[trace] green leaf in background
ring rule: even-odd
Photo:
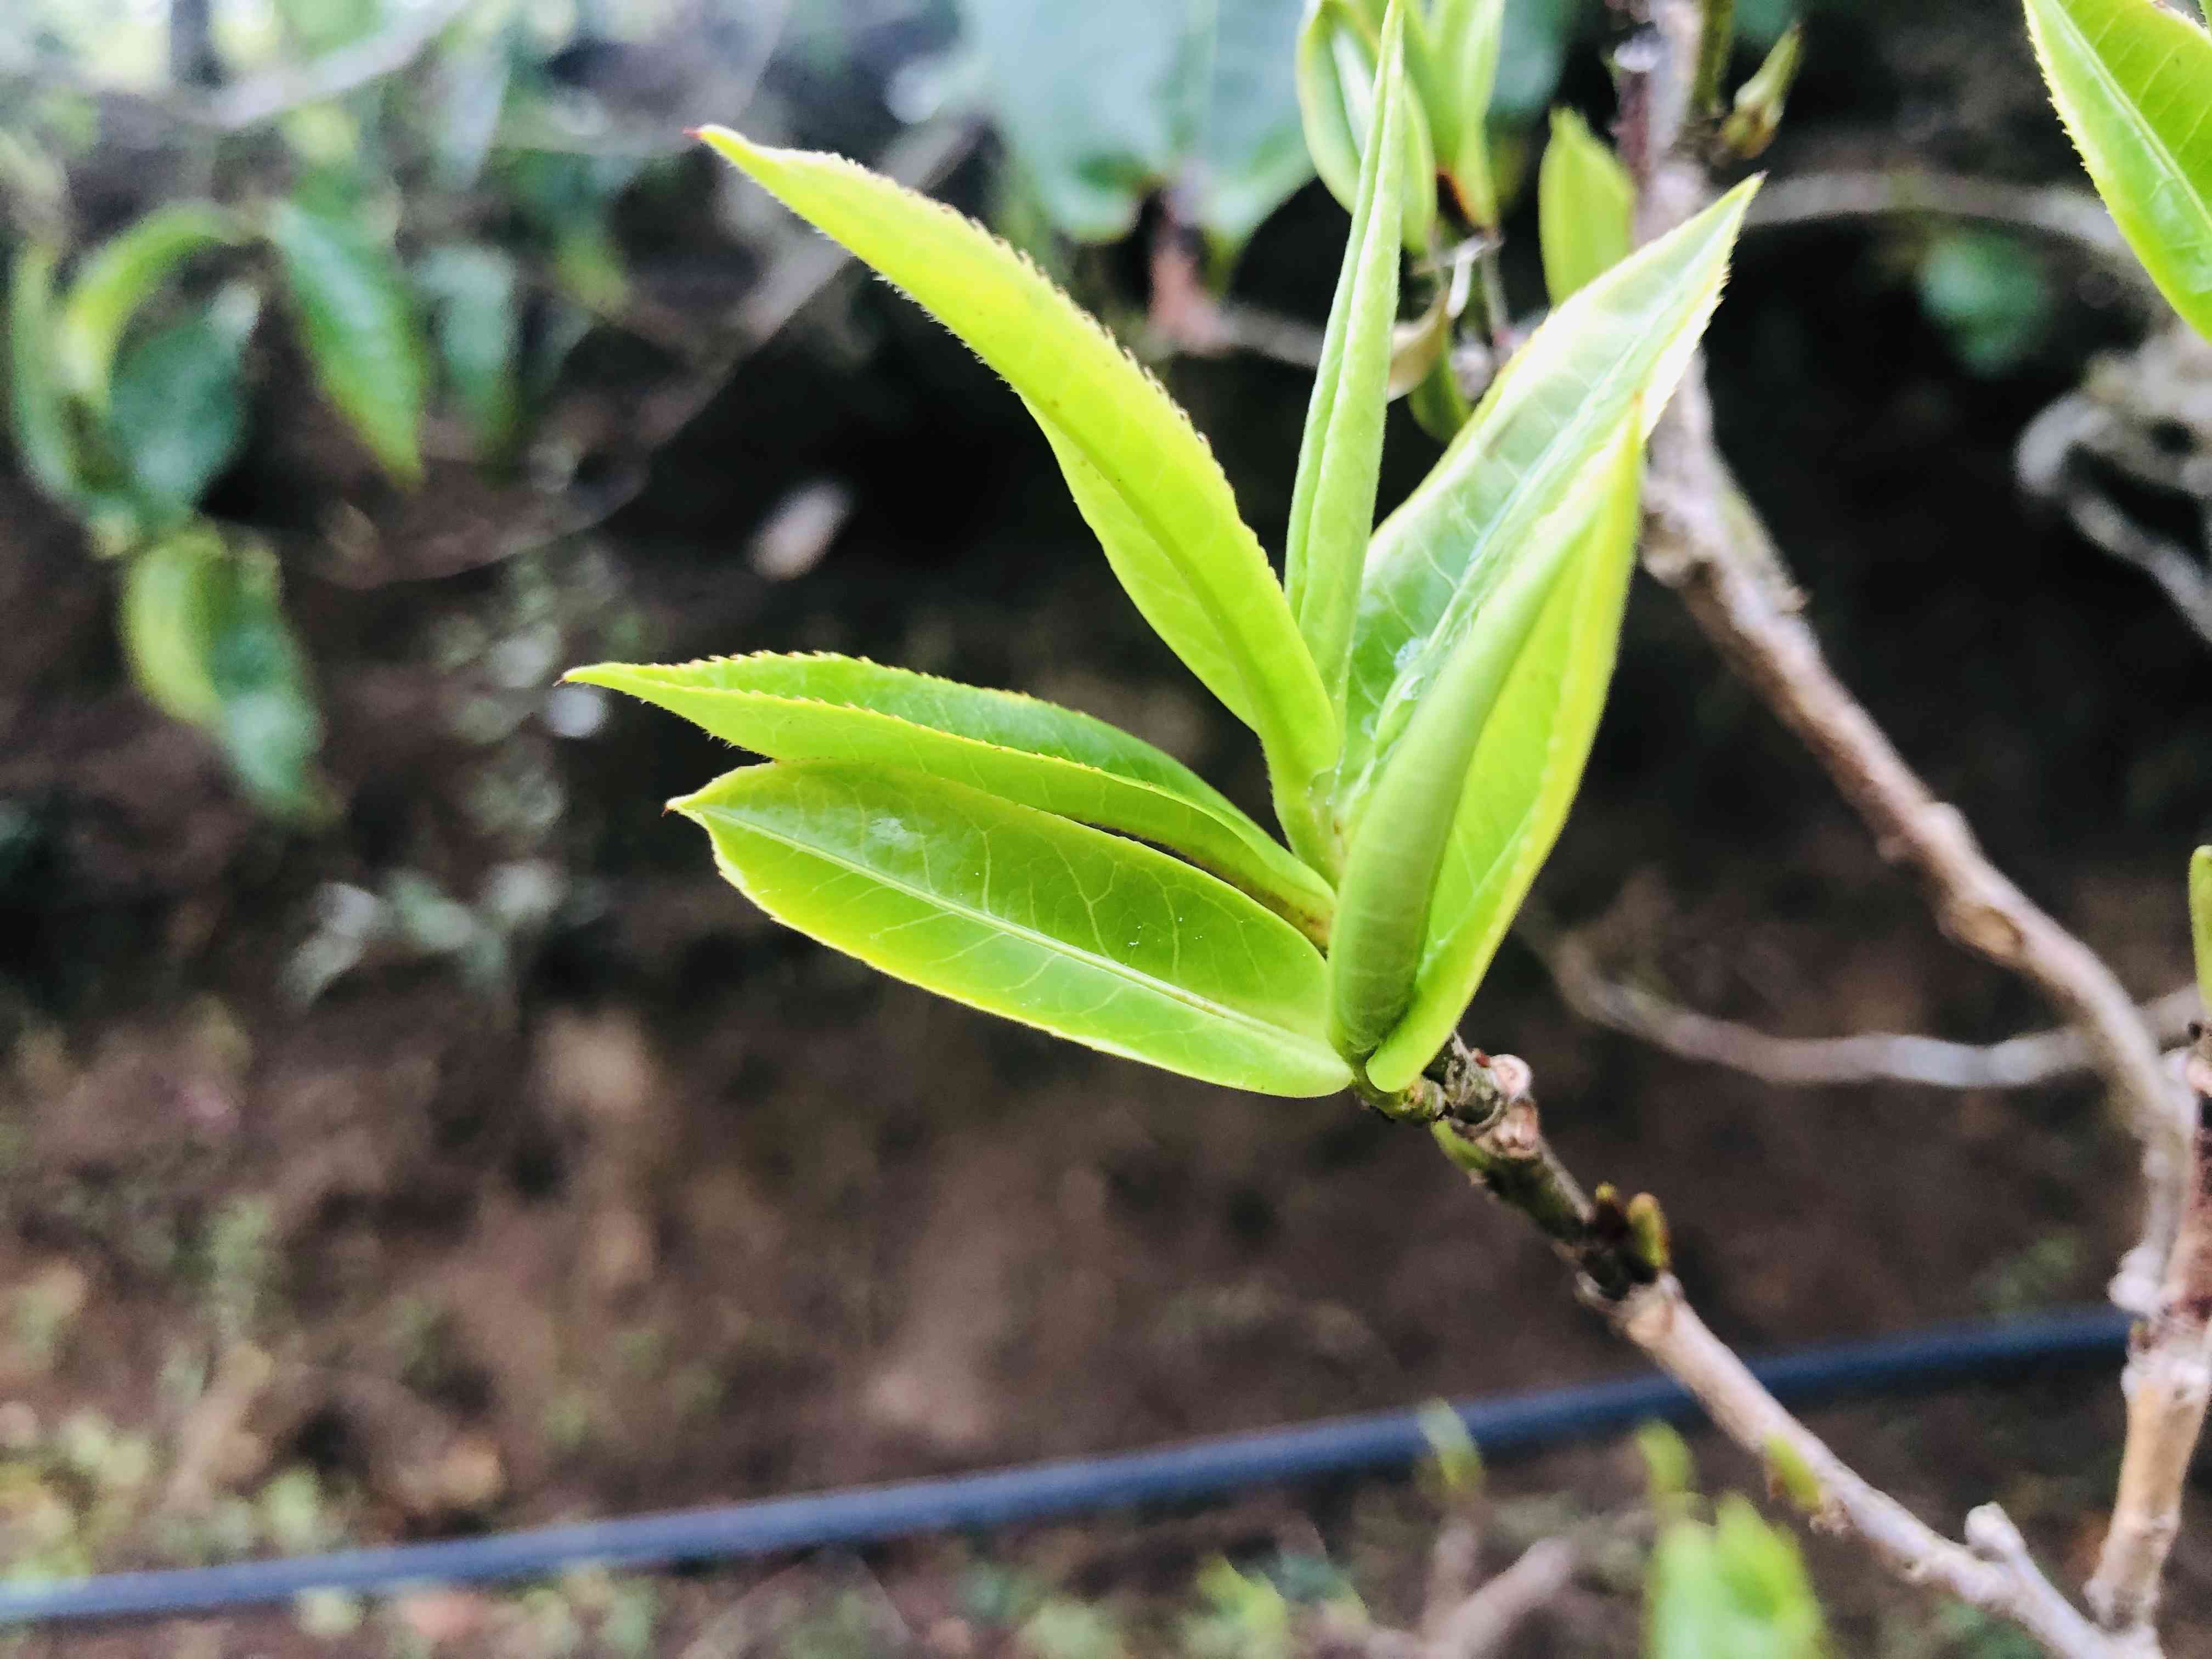
[[[81,454],[52,353],[53,279],[60,252],[55,243],[27,237],[18,244],[12,267],[9,295],[9,410],[17,453],[27,475],[48,498],[64,505],[76,502],[82,489]]]
[[[410,488],[422,477],[419,429],[428,389],[427,352],[404,279],[390,247],[349,220],[285,200],[273,207],[268,226],[296,313],[301,337],[322,391],[389,474]]]
[[[1348,1073],[1316,1036],[1323,1012],[1324,967],[1318,951],[1289,924],[1214,878],[1138,843],[944,781],[840,763],[777,763],[739,769],[675,805],[708,832],[722,872],[776,919],[899,979],[1087,1045],[1197,1079],[1271,1093],[1315,1097],[1343,1087]]]
[[[990,106],[1018,164],[1062,233],[1085,242],[1110,240],[1127,233],[1146,196],[1170,185],[1193,221],[1222,245],[1238,246],[1312,172],[1301,140],[1291,66],[1301,0],[1117,0],[1113,5],[1039,5],[1033,0],[961,0],[968,34],[984,57]]]
[[[1650,1556],[1646,1589],[1646,1659],[1815,1659],[1825,1651],[1822,1614],[1796,1541],[1789,1534],[1770,1526],[1743,1498],[1732,1492],[1717,1500],[1714,1525],[1680,1516],[1663,1524]]]
[[[1258,540],[1239,516],[1227,477],[1183,412],[1103,329],[1041,274],[977,225],[941,205],[838,157],[756,147],[726,129],[706,128],[700,136],[732,162],[902,289],[968,343],[1022,396],[1054,451],[1077,501],[1126,589],[1154,629],[1218,697],[1259,734],[1280,790],[1303,787],[1334,760],[1337,736],[1334,709]]]
[[[1297,90],[1306,141],[1317,173],[1339,203],[1351,212],[1358,204],[1363,151],[1372,120],[1380,40],[1372,22],[1348,0],[1310,0],[1296,49]],[[1414,100],[1410,106],[1398,158],[1402,241],[1409,252],[1426,252],[1433,238],[1437,209],[1435,156],[1425,117]]]
[[[149,532],[171,528],[195,508],[206,488],[234,458],[245,432],[246,398],[240,375],[243,349],[258,313],[258,295],[241,284],[182,319],[145,335],[125,350],[115,369],[106,430],[110,446],[127,468]]]
[[[1352,835],[1376,765],[1386,757],[1443,662],[1435,641],[1455,635],[1457,618],[1477,611],[1504,575],[1519,538],[1547,514],[1609,441],[1631,404],[1640,404],[1647,431],[1687,363],[1715,304],[1755,179],[1741,185],[1686,224],[1635,253],[1560,305],[1515,355],[1428,477],[1379,528],[1368,555],[1354,638],[1335,805],[1344,832]]]
[[[1919,264],[1917,287],[1923,310],[1942,328],[1962,362],[1978,375],[1996,376],[2008,373],[2034,354],[2047,337],[2055,307],[2051,279],[2039,252],[2022,239],[1996,229],[1959,228],[1942,232],[1929,245]]]
[[[243,786],[264,810],[301,820],[319,817],[327,805],[311,764],[321,741],[321,721],[307,682],[304,657],[282,613],[276,561],[263,549],[228,547],[213,528],[202,522],[189,526],[134,554],[125,576],[120,620],[125,649],[137,684],[162,711],[211,733]]]
[[[2112,217],[2153,278],[2179,313],[2202,334],[2212,338],[2212,37],[2197,22],[2155,0],[2025,0],[2029,31],[2055,104]]]
[[[1219,793],[1170,756],[1099,720],[1028,696],[975,687],[842,656],[761,654],[664,666],[604,664],[572,671],[567,678],[629,694],[690,720],[714,735],[775,760],[862,762],[924,772],[1018,804],[1153,842],[1178,853],[1289,918],[1311,936],[1325,939],[1334,897],[1327,884]]]
[[[441,247],[426,255],[414,272],[417,287],[434,305],[433,335],[447,383],[469,424],[481,458],[497,459],[505,456],[514,441],[520,421],[520,364],[521,337],[518,271],[512,256],[493,246],[471,244]]]
[[[1595,137],[1577,112],[1562,107],[1551,112],[1551,137],[1540,162],[1538,185],[1540,246],[1547,292],[1555,306],[1627,257],[1632,245],[1635,186],[1611,148]]]
[[[2208,1010],[2212,1010],[2212,847],[2199,847],[2193,854],[2190,864],[2188,895],[2193,945],[2200,999]]]
[[[1327,325],[1299,453],[1285,549],[1285,584],[1297,626],[1335,707],[1340,709],[1362,563],[1373,527],[1399,292],[1400,175],[1381,159],[1395,153],[1413,96],[1402,72],[1403,0],[1393,0],[1385,29],[1381,83],[1384,89],[1370,123],[1349,238]]]
[[[1429,878],[1411,988],[1399,1017],[1364,1062],[1370,1083],[1390,1092],[1408,1086],[1456,1028],[1559,833],[1575,797],[1607,698],[1637,548],[1643,422],[1632,408],[1600,460],[1571,492],[1559,517],[1529,538],[1539,551],[1547,538],[1568,534],[1559,574],[1473,738],[1453,729],[1448,714],[1459,694],[1451,679],[1472,680],[1479,670],[1446,675],[1431,695],[1441,708],[1415,720],[1380,789],[1386,792],[1400,768],[1433,766],[1437,781],[1460,778],[1447,841]],[[1501,586],[1491,601],[1485,631],[1517,621],[1513,588]],[[1389,801],[1379,791],[1363,840],[1380,837],[1388,848]],[[1419,796],[1425,778],[1414,771],[1409,792]]]
[[[1498,216],[1496,187],[1488,142],[1488,112],[1498,74],[1505,9],[1504,0],[1437,0],[1430,27],[1441,93],[1425,98],[1438,166],[1450,181],[1462,211],[1477,229],[1495,229]]]
[[[61,306],[57,322],[54,355],[64,386],[97,410],[104,410],[108,401],[110,370],[125,331],[142,305],[182,261],[197,252],[234,240],[235,233],[228,216],[211,203],[185,201],[155,208],[87,255]]]

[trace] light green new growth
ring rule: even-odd
[[[1551,112],[1551,136],[1540,166],[1538,186],[1540,249],[1547,293],[1556,306],[1627,257],[1632,243],[1633,183],[1611,149],[1596,137],[1577,112],[1562,107]]]
[[[2191,856],[2189,876],[2189,903],[2194,955],[2200,999],[2208,1011],[2212,1011],[2212,847],[2199,847]]]
[[[2055,104],[2100,195],[2143,265],[2176,309],[2197,331],[2212,338],[2212,37],[2197,23],[2156,0],[2025,0],[2029,32]]]

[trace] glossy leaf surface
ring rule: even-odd
[[[1641,426],[1626,410],[1601,452],[1516,540],[1506,571],[1449,645],[1447,660],[1382,771],[1346,859],[1329,965],[1329,1035],[1343,1053],[1360,1060],[1377,1088],[1403,1088],[1450,1034],[1490,956],[1468,949],[1490,940],[1498,864],[1516,862],[1521,830],[1542,787],[1562,702],[1559,690],[1588,656],[1610,671],[1620,610],[1578,606],[1586,571],[1603,565],[1620,596],[1635,537]],[[1440,1018],[1443,1023],[1407,1072],[1401,1060]],[[1467,837],[1459,823],[1471,813],[1486,834]],[[1565,785],[1570,797],[1583,763],[1577,751]],[[1605,672],[1596,672],[1594,695],[1604,700]],[[1458,864],[1449,895],[1443,872]]]
[[[2136,254],[2177,311],[2200,332],[2212,338],[2212,37],[2197,22],[2155,0],[2025,0],[2029,31],[2056,105],[2099,191]]]
[[[1443,661],[1437,641],[1455,637],[1460,618],[1480,608],[1509,568],[1518,539],[1547,515],[1608,442],[1631,404],[1640,404],[1647,431],[1680,374],[1717,300],[1730,249],[1754,185],[1746,183],[1672,234],[1643,248],[1559,306],[1515,356],[1428,477],[1379,528],[1368,555],[1353,643],[1336,808],[1346,833],[1353,831],[1377,761],[1388,755]]]
[[[269,237],[276,249],[309,359],[323,392],[386,471],[401,483],[411,485],[422,476],[419,430],[428,382],[424,342],[402,273],[390,248],[346,220],[289,201],[276,204],[269,218]]]
[[[878,769],[811,762],[740,769],[675,806],[708,830],[723,873],[777,919],[888,974],[963,1002],[1101,1049],[1206,1080],[1282,1095],[1326,1095],[1349,1080],[1345,1067],[1316,1037],[1323,1012],[1324,969],[1319,952],[1285,921],[1214,878],[1146,847],[951,782]]]
[[[1595,137],[1577,112],[1564,108],[1553,111],[1550,138],[1540,162],[1538,185],[1540,244],[1547,289],[1555,307],[1628,256],[1632,239],[1634,185],[1610,147]]]
[[[1429,879],[1410,989],[1399,1018],[1365,1062],[1370,1081],[1391,1091],[1410,1085],[1455,1029],[1564,824],[1582,777],[1613,668],[1638,530],[1642,422],[1632,409],[1606,453],[1534,542],[1566,532],[1560,569],[1472,740],[1449,723],[1449,684],[1437,684],[1436,709],[1424,708],[1390,765],[1383,792],[1400,769],[1427,764],[1435,771],[1408,775],[1418,810],[1450,812],[1449,833]],[[1391,846],[1385,794],[1379,792],[1365,831]],[[1460,780],[1449,802],[1419,799],[1420,785]],[[1517,594],[1507,585],[1494,595],[1492,607],[1510,617]]]
[[[108,403],[110,371],[125,331],[143,302],[185,258],[234,238],[230,219],[214,204],[188,201],[170,204],[153,210],[91,252],[84,260],[58,313],[55,356],[64,384],[96,410],[104,410]]]
[[[756,147],[727,130],[708,128],[701,136],[733,164],[896,284],[968,343],[1023,397],[1060,462],[1072,491],[1125,587],[1156,630],[1224,704],[1258,732],[1276,777],[1304,782],[1331,763],[1337,746],[1334,710],[1260,544],[1239,516],[1226,477],[1184,414],[1101,327],[1027,262],[968,219],[839,157]]]
[[[1362,565],[1372,530],[1387,406],[1399,289],[1399,179],[1395,170],[1380,164],[1399,144],[1412,95],[1402,71],[1402,3],[1399,0],[1386,26],[1380,85],[1385,89],[1370,122],[1349,238],[1328,319],[1299,452],[1285,550],[1285,584],[1300,632],[1334,702],[1340,708]]]
[[[1237,808],[1171,757],[1099,720],[1030,697],[968,685],[842,656],[763,654],[665,666],[601,665],[574,671],[568,678],[627,693],[690,719],[714,735],[775,760],[868,763],[923,772],[1029,806],[1149,841],[1176,851],[1295,921],[1304,931],[1323,936],[1334,902],[1329,888]]]

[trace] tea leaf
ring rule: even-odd
[[[945,781],[837,763],[781,763],[738,770],[674,806],[708,830],[722,872],[777,919],[895,977],[1100,1049],[1206,1080],[1273,1093],[1312,1097],[1341,1088],[1348,1073],[1317,1037],[1324,994],[1322,958],[1290,925],[1212,876],[1136,843]]]
[[[757,147],[725,129],[708,128],[700,136],[733,164],[896,284],[968,343],[1021,395],[1057,455],[1076,500],[1127,590],[1156,630],[1224,704],[1258,732],[1279,787],[1299,788],[1332,762],[1337,747],[1334,709],[1256,538],[1240,518],[1225,475],[1182,412],[1098,325],[1030,265],[970,220],[838,157]]]
[[[2199,847],[2192,855],[2190,866],[2188,895],[2195,962],[2201,1001],[2208,1011],[2212,1011],[2212,847]]]
[[[1395,152],[1411,97],[1402,70],[1402,0],[1395,0],[1386,26],[1381,75],[1384,92],[1370,123],[1351,228],[1309,406],[1295,480],[1285,554],[1285,586],[1299,630],[1335,706],[1340,708],[1362,562],[1373,527],[1399,289],[1399,179],[1380,159]]]
[[[1610,674],[1636,534],[1642,432],[1632,404],[1597,458],[1515,548],[1511,565],[1463,631],[1378,781],[1346,860],[1331,960],[1331,1036],[1381,1090],[1404,1088],[1449,1036],[1549,847],[1574,793]]]
[[[1551,138],[1541,160],[1538,185],[1540,245],[1547,293],[1555,306],[1627,257],[1632,242],[1633,183],[1611,149],[1596,137],[1577,112],[1561,107],[1552,112]]]
[[[1025,805],[1170,848],[1285,915],[1310,934],[1324,939],[1334,898],[1326,884],[1224,797],[1168,755],[1101,720],[1031,697],[974,687],[847,657],[763,654],[668,666],[600,665],[573,671],[568,678],[628,693],[693,720],[712,734],[775,760],[872,763],[926,773]]]
[[[1467,763],[1447,845],[1429,897],[1412,998],[1401,1018],[1367,1061],[1368,1076],[1378,1089],[1398,1090],[1411,1083],[1455,1030],[1559,833],[1579,786],[1612,678],[1638,532],[1641,421],[1632,411],[1589,481],[1595,501],[1561,574],[1490,712]]]
[[[58,315],[54,354],[64,385],[97,410],[104,410],[108,402],[110,373],[120,340],[138,308],[178,264],[194,253],[235,240],[229,216],[212,204],[186,201],[155,208],[87,255]]]
[[[2154,0],[2025,0],[2029,30],[2054,103],[2115,221],[2157,284],[2185,320],[2212,338],[2212,37],[2197,23]]]
[[[301,335],[321,389],[389,474],[405,486],[419,482],[422,471],[418,434],[428,386],[427,353],[404,278],[390,248],[345,220],[288,201],[276,204],[268,226],[297,313]]]
[[[469,425],[480,458],[496,459],[507,453],[520,420],[520,363],[521,340],[517,272],[513,257],[497,248],[476,245],[455,245],[434,250],[416,270],[416,284],[435,302],[433,335],[447,382]]]
[[[1437,0],[1431,24],[1440,90],[1437,96],[1425,97],[1438,167],[1451,181],[1462,211],[1477,229],[1493,229],[1498,219],[1495,179],[1489,153],[1486,118],[1498,71],[1505,10],[1504,0]]]
[[[1361,802],[1429,684],[1443,665],[1438,640],[1455,638],[1460,618],[1480,607],[1512,563],[1511,551],[1609,441],[1631,404],[1640,404],[1647,430],[1679,378],[1717,300],[1728,256],[1756,181],[1750,182],[1591,283],[1558,308],[1515,355],[1430,476],[1379,528],[1368,554],[1353,642],[1335,807],[1345,832],[1355,832]]]
[[[1318,174],[1337,200],[1350,212],[1357,206],[1364,146],[1372,119],[1381,40],[1376,27],[1346,0],[1310,0],[1298,40],[1296,62],[1298,97],[1306,140]],[[1436,217],[1436,161],[1426,120],[1417,100],[1411,102],[1397,156],[1402,240],[1409,252],[1422,253],[1431,246]]]
[[[241,382],[241,355],[258,306],[251,290],[241,288],[132,343],[115,367],[106,431],[112,447],[125,465],[153,528],[170,526],[194,507],[209,485],[232,460],[245,434],[246,400]]]
[[[11,419],[18,455],[27,476],[48,498],[64,504],[76,500],[82,488],[82,458],[52,353],[52,278],[60,254],[56,244],[26,237],[15,252],[9,295],[9,398]]]

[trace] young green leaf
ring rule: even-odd
[[[88,254],[59,310],[54,347],[55,358],[64,386],[99,411],[108,405],[110,374],[118,347],[131,320],[146,300],[182,261],[193,254],[235,239],[230,218],[214,204],[186,201],[155,208]]]
[[[1444,851],[1431,879],[1410,994],[1399,1018],[1365,1062],[1374,1086],[1393,1091],[1410,1085],[1455,1029],[1564,823],[1582,777],[1613,672],[1638,530],[1641,420],[1632,410],[1589,482],[1595,513],[1586,507],[1561,571],[1464,761]],[[1422,735],[1417,720],[1390,769],[1407,764]],[[1387,823],[1379,793],[1368,823]],[[1492,605],[1510,604],[1510,590],[1501,589]]]
[[[1551,136],[1540,164],[1538,185],[1540,245],[1547,293],[1555,306],[1627,257],[1632,242],[1633,184],[1610,147],[1594,136],[1580,116],[1570,109],[1556,108],[1552,112]]]
[[[288,200],[272,209],[268,226],[297,313],[301,334],[321,389],[388,473],[405,486],[417,483],[422,473],[418,434],[428,386],[427,356],[421,331],[402,274],[391,249],[346,220]]]
[[[1480,861],[1483,878],[1501,860],[1517,872],[1534,802],[1563,785],[1560,814],[1577,778],[1589,734],[1564,704],[1569,681],[1591,694],[1590,726],[1609,672],[1636,522],[1642,428],[1632,404],[1595,459],[1515,546],[1510,567],[1461,632],[1375,785],[1346,858],[1331,953],[1331,1040],[1382,1090],[1401,1089],[1425,1066],[1455,1025],[1524,888],[1497,915],[1503,889],[1479,878],[1468,891],[1439,891],[1447,863]],[[1548,763],[1554,745],[1574,751],[1563,781]],[[1472,814],[1474,834],[1462,835],[1459,822]]]
[[[1504,0],[1438,0],[1430,23],[1441,94],[1425,97],[1438,166],[1451,183],[1462,210],[1478,229],[1495,229],[1498,216],[1494,175],[1489,155],[1486,117],[1497,76],[1505,9]]]
[[[1346,0],[1309,0],[1296,58],[1297,92],[1305,136],[1317,173],[1347,212],[1357,207],[1364,145],[1372,121],[1381,41],[1376,25]],[[1436,161],[1426,119],[1417,100],[1411,101],[1397,159],[1402,240],[1410,252],[1425,253],[1433,237],[1436,215]]]
[[[82,457],[52,351],[52,282],[60,252],[54,243],[27,237],[15,248],[9,295],[9,325],[10,415],[18,456],[31,481],[50,499],[63,504],[75,501],[82,491]]]
[[[1355,828],[1361,799],[1443,659],[1437,641],[1454,638],[1463,617],[1479,609],[1511,564],[1511,551],[1529,526],[1543,519],[1607,443],[1631,404],[1639,404],[1648,428],[1680,374],[1717,300],[1729,252],[1756,181],[1750,182],[1596,279],[1559,307],[1515,355],[1430,476],[1379,528],[1368,554],[1353,642],[1335,809],[1347,833]]]
[[[258,297],[241,284],[183,319],[148,334],[124,351],[113,373],[106,432],[110,446],[127,468],[150,529],[169,528],[194,508],[207,487],[234,456],[244,434],[246,403],[241,380],[241,355],[258,309]]]
[[[1319,952],[1283,920],[1212,877],[1139,844],[940,779],[833,763],[781,763],[738,770],[674,806],[708,830],[722,873],[781,921],[893,975],[960,1001],[1103,1050],[1209,1081],[1286,1096],[1327,1095],[1349,1081],[1346,1068],[1316,1036],[1323,1010],[1324,969]]]
[[[120,622],[126,655],[139,688],[165,713],[205,730],[218,741],[240,781],[264,809],[289,817],[311,819],[326,805],[312,763],[321,738],[321,723],[307,678],[305,659],[282,613],[276,562],[264,549],[229,547],[203,521],[156,542],[134,556],[124,578]]]
[[[1826,1650],[1822,1613],[1796,1541],[1787,1532],[1771,1525],[1740,1495],[1729,1492],[1717,1500],[1713,1526],[1679,1514],[1662,1526],[1649,1564],[1645,1613],[1647,1659],[1814,1659]]]
[[[1383,90],[1370,122],[1351,228],[1309,405],[1295,479],[1285,553],[1285,584],[1297,626],[1335,708],[1340,707],[1362,562],[1373,527],[1399,289],[1399,178],[1381,159],[1395,152],[1412,97],[1402,70],[1403,0],[1394,0],[1386,24],[1379,82]]]
[[[2212,338],[2212,37],[2197,22],[2157,0],[2025,0],[2029,31],[2056,106],[2112,217],[2153,278],[2181,316],[2200,332]]]
[[[1301,788],[1335,757],[1334,712],[1258,541],[1239,516],[1226,476],[1182,411],[1100,327],[1033,267],[979,227],[948,209],[837,157],[757,147],[726,129],[707,128],[700,136],[736,167],[887,277],[960,337],[1021,395],[1059,459],[1076,500],[1127,590],[1152,625],[1223,702],[1258,732],[1277,781]]]
[[[760,654],[666,666],[605,664],[572,671],[568,678],[629,694],[693,720],[712,734],[777,761],[848,761],[918,770],[1023,805],[1156,843],[1176,852],[1285,915],[1312,937],[1325,939],[1334,898],[1327,884],[1209,785],[1164,753],[1103,721],[1031,697],[975,687],[842,656]]]
[[[2208,1011],[2212,1011],[2212,847],[2199,847],[2193,854],[2190,865],[2188,896],[2196,967],[2201,1000]]]

